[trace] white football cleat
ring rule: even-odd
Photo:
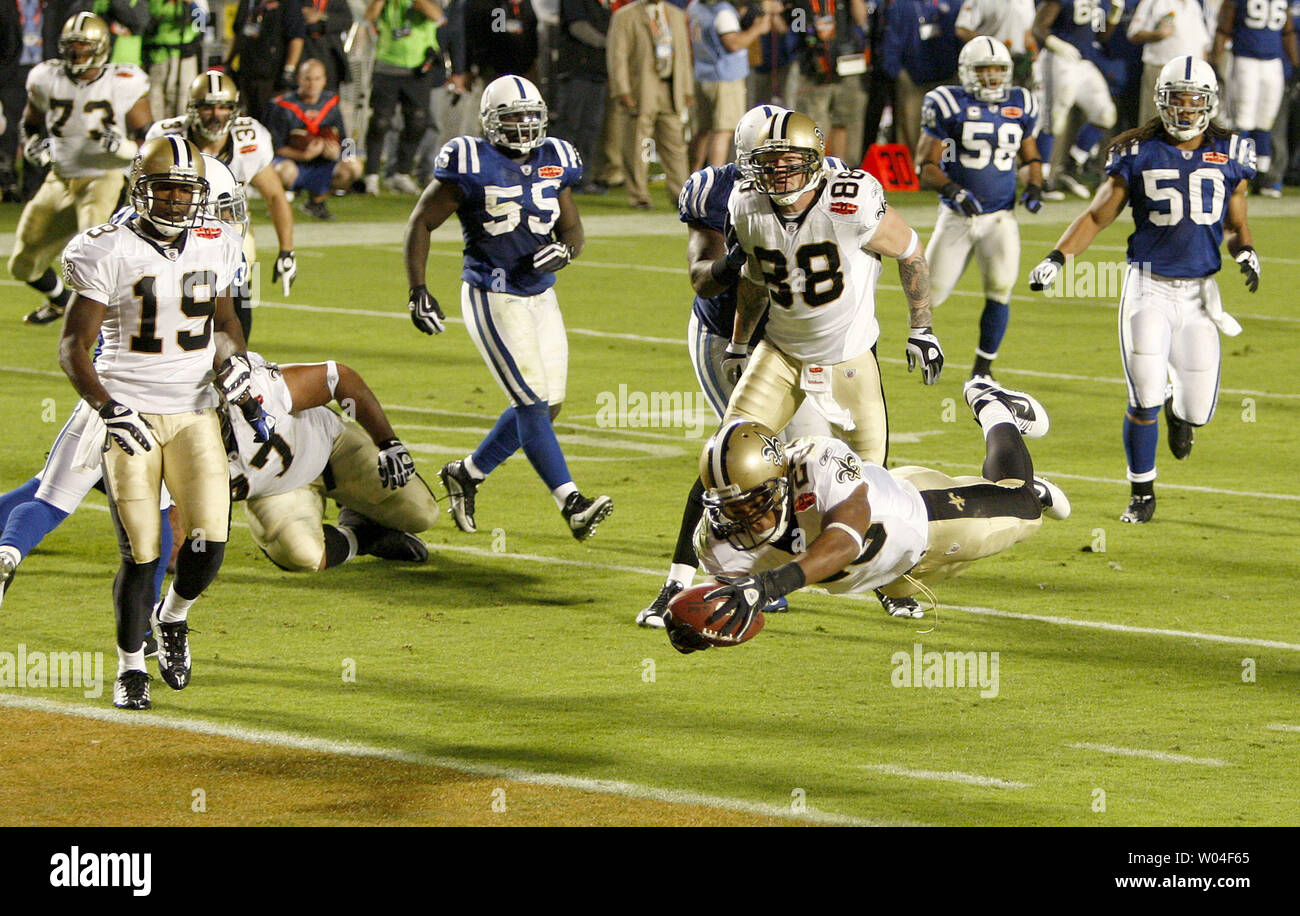
[[[1027,438],[1040,438],[1046,435],[1050,427],[1050,421],[1043,405],[1027,393],[1005,389],[993,381],[984,377],[975,377],[968,380],[963,387],[965,397],[978,422],[981,409],[993,399],[1004,404],[1011,413],[1020,432]]]
[[[1043,508],[1043,515],[1051,519],[1062,520],[1068,518],[1071,512],[1071,506],[1067,496],[1059,487],[1047,480],[1036,476],[1032,483],[1035,494]]]

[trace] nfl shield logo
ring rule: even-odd
[[[981,116],[982,109],[977,106],[971,106],[967,108],[967,118],[974,120],[978,120]]]
[[[532,171],[532,167],[529,165],[522,165],[521,168],[521,172],[526,176],[530,175]]]

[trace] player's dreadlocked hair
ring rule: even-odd
[[[1179,142],[1166,132],[1162,119],[1157,115],[1141,126],[1125,131],[1114,138],[1106,149],[1101,161],[1105,162],[1112,152],[1135,140],[1142,141],[1160,138],[1175,145]],[[1230,137],[1232,132],[1214,121],[1210,121],[1203,135],[1212,141]]]

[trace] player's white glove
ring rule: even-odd
[[[416,328],[422,332],[430,335],[442,333],[444,329],[444,321],[445,317],[437,301],[428,291],[424,284],[411,288],[408,305],[412,321]]]
[[[382,487],[396,489],[405,485],[415,473],[414,462],[408,450],[398,438],[391,438],[381,443],[378,459],[378,470]]]
[[[288,296],[297,273],[296,260],[294,252],[281,250],[277,257],[273,269],[272,281],[281,280],[283,285],[283,295]]]
[[[218,383],[227,402],[231,404],[240,404],[252,395],[251,384],[252,365],[246,354],[239,353],[231,356],[222,365],[217,374]]]
[[[1252,293],[1256,292],[1259,284],[1261,268],[1260,258],[1252,247],[1246,246],[1236,255],[1235,259],[1245,277],[1245,282],[1248,289]]]
[[[114,441],[127,456],[132,456],[136,453],[133,442],[146,452],[152,449],[153,438],[149,422],[136,411],[114,400],[108,400],[98,411],[105,424],[107,430],[103,450],[108,451]]]
[[[532,262],[532,269],[539,273],[553,273],[568,265],[574,257],[574,249],[565,242],[556,241],[542,247],[535,252]]]
[[[1078,64],[1082,59],[1082,55],[1077,48],[1056,35],[1048,35],[1045,44],[1046,48],[1051,51],[1065,63],[1069,65]]]
[[[1031,272],[1029,276],[1029,288],[1033,291],[1040,292],[1051,288],[1065,261],[1064,255],[1054,248]]]
[[[978,199],[967,190],[963,188],[955,181],[950,181],[941,189],[941,195],[953,201],[965,217],[972,217],[982,214],[984,210]]]
[[[29,137],[23,149],[24,158],[33,165],[39,168],[48,168],[52,161],[53,155],[51,138],[45,137]]]
[[[100,140],[101,147],[105,153],[125,161],[132,161],[138,152],[138,145],[133,141],[124,137],[115,130],[111,128],[101,133]]]
[[[748,346],[729,341],[726,348],[725,356],[721,363],[722,374],[727,383],[734,387],[738,382],[746,367],[749,356]]]
[[[918,364],[922,365],[924,385],[933,385],[938,381],[944,362],[944,356],[938,339],[930,327],[911,328],[906,347],[906,354],[909,372],[913,371]]]

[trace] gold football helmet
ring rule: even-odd
[[[190,84],[186,112],[186,126],[209,143],[221,140],[227,135],[236,116],[240,97],[239,90],[231,77],[221,71],[209,70],[198,75]],[[217,108],[226,108],[224,115],[218,113]]]
[[[789,464],[782,441],[777,434],[761,424],[745,420],[736,420],[721,427],[706,443],[700,458],[700,479],[706,489],[702,499],[707,518],[715,533],[739,550],[750,550],[783,536],[791,518],[788,478]],[[776,515],[771,524],[761,528],[756,526],[765,524],[772,513]]]
[[[101,68],[107,63],[111,48],[110,32],[107,24],[101,17],[89,12],[81,12],[69,17],[62,28],[59,40],[59,51],[67,73],[74,77],[88,71]]]
[[[822,180],[825,149],[824,134],[810,118],[796,112],[783,112],[773,115],[760,132],[749,157],[751,172],[760,190],[765,191],[777,205],[791,205],[804,193],[817,187]]]
[[[129,174],[129,184],[131,201],[139,217],[165,238],[172,238],[194,225],[207,204],[209,190],[204,159],[197,147],[186,139],[171,134],[146,142],[133,162]]]

